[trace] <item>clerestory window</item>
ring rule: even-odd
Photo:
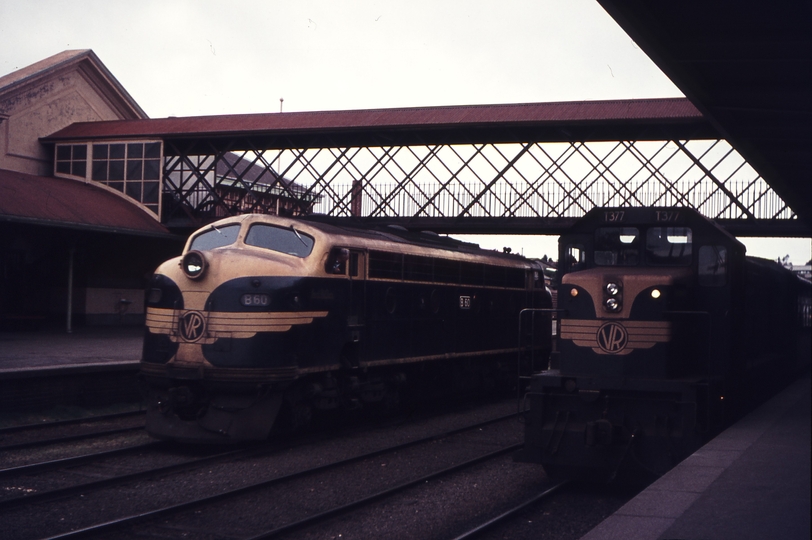
[[[57,174],[73,176],[85,178],[87,169],[87,144],[73,144],[71,145],[58,145],[56,151],[55,170]]]

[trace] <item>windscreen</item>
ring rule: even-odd
[[[646,260],[649,265],[672,266],[686,266],[692,263],[692,232],[690,228],[684,227],[653,227],[648,229],[646,237]]]
[[[234,243],[238,236],[240,228],[240,224],[233,224],[220,227],[215,227],[197,235],[192,241],[190,246],[190,250],[195,250],[202,251],[209,250],[229,245]]]
[[[599,266],[634,266],[639,264],[639,232],[637,228],[629,227],[603,227],[596,230],[594,250],[594,263]]]
[[[271,250],[302,258],[306,257],[311,253],[314,243],[314,239],[310,236],[299,231],[292,227],[285,228],[263,224],[254,224],[249,230],[245,240],[245,244]]]

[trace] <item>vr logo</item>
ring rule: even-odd
[[[201,338],[205,332],[205,320],[201,313],[194,311],[189,311],[179,319],[179,331],[182,338],[188,342],[194,342]]]
[[[624,326],[615,322],[608,322],[599,328],[596,336],[599,347],[605,352],[611,354],[616,354],[624,350],[628,343],[628,332]]]

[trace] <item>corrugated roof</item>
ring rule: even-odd
[[[45,138],[46,142],[66,140],[105,138],[169,138],[176,137],[258,135],[263,133],[310,132],[341,130],[456,128],[498,126],[527,126],[549,124],[572,124],[614,121],[633,123],[639,121],[702,121],[703,115],[685,98],[667,98],[662,99],[564,102],[550,103],[462,106],[336,111],[247,114],[76,123]]]
[[[0,169],[0,221],[13,221],[51,226],[105,231],[119,233],[152,236],[165,236],[171,233],[146,211],[136,204],[95,184],[69,179],[36,176],[18,172]]]

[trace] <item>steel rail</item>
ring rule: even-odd
[[[374,494],[352,502],[277,528],[245,540],[263,540],[306,527],[381,499],[395,494],[404,490],[459,471],[476,465],[522,448],[525,443],[518,443],[449,467],[421,477],[378,492]]]
[[[0,469],[0,477],[18,474],[26,474],[37,473],[61,467],[72,466],[88,462],[95,459],[112,457],[120,454],[166,444],[161,441],[151,441],[146,443],[93,453],[35,463]]]
[[[496,525],[504,522],[518,514],[530,506],[547,497],[562,487],[568,484],[570,481],[564,481],[556,484],[533,496],[511,509],[495,517],[460,535],[456,536],[453,540],[466,540],[473,537]]]
[[[12,508],[41,502],[47,500],[64,497],[113,485],[148,479],[152,477],[194,469],[214,461],[218,461],[225,458],[238,459],[264,453],[268,450],[265,446],[261,448],[237,449],[161,467],[114,476],[84,483],[29,495],[25,495],[5,500],[0,500],[0,509]],[[165,444],[160,442],[150,444]]]
[[[88,433],[72,435],[58,438],[37,440],[0,446],[0,452],[13,450],[17,450],[42,446],[52,445],[103,436],[123,433],[131,431],[144,430],[144,426],[140,425],[124,428],[114,428],[109,430],[99,431]]]
[[[87,422],[91,422],[109,420],[121,418],[129,416],[146,415],[144,410],[130,411],[100,415],[89,416],[85,417],[28,424],[0,427],[0,435],[28,430],[37,430],[43,428],[60,427]]]

